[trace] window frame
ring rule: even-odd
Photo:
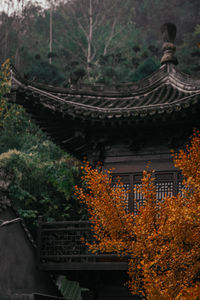
[[[155,183],[157,187],[160,183],[161,192],[157,191],[158,194],[159,192],[162,196],[157,199],[159,200],[163,199],[165,195],[167,195],[166,189],[168,184],[170,188],[171,182],[172,184],[171,195],[176,196],[180,191],[181,193],[182,185],[182,176],[180,171],[174,170],[169,170],[167,171],[155,171],[153,174],[153,178],[155,178]],[[141,196],[138,192],[138,198],[139,199],[135,198],[136,192],[134,192],[134,186],[142,183],[141,182],[141,181],[143,174],[142,172],[130,172],[126,173],[114,173],[112,174],[113,182],[117,182],[117,178],[120,178],[121,182],[129,186],[127,189],[130,191],[129,196],[127,202],[127,209],[132,212],[136,211],[136,201],[139,202],[139,206],[143,204],[143,200]]]

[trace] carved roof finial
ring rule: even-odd
[[[161,28],[161,32],[163,36],[163,39],[164,43],[162,48],[163,52],[163,55],[161,59],[161,64],[170,63],[172,63],[176,65],[178,64],[178,61],[175,55],[176,49],[174,42],[176,35],[176,26],[172,23],[165,23]]]

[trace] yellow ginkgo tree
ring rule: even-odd
[[[94,237],[94,242],[86,244],[92,252],[115,252],[120,256],[130,256],[128,273],[130,278],[128,285],[132,294],[144,295],[146,299],[198,299],[200,292],[200,175],[200,135],[197,131],[192,137],[189,144],[185,149],[173,154],[175,167],[181,170],[184,179],[182,192],[176,196],[166,196],[163,202],[156,199],[156,190],[151,171],[144,171],[141,185],[139,189],[145,200],[144,206],[139,209],[137,215],[132,212],[127,212],[126,203],[127,192],[122,186],[120,179],[117,185],[113,186],[112,181],[111,171],[105,171],[99,166],[95,169],[90,166],[88,162],[83,165],[83,172],[84,188],[76,187],[76,193],[78,197],[87,207],[92,225],[92,229]]]

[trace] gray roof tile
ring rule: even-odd
[[[108,119],[113,118],[117,120],[121,118],[133,118],[137,116],[142,118],[166,113],[169,114],[175,111],[179,111],[183,108],[186,108],[200,100],[200,80],[194,79],[187,75],[180,72],[171,64],[166,64],[150,76],[137,82],[120,84],[114,85],[110,87],[98,84],[88,85],[90,84],[81,84],[65,89],[42,85],[38,83],[25,81],[13,67],[12,72],[12,84],[13,90],[21,90],[26,96],[27,101],[34,101],[45,107],[65,114],[74,117],[81,119]]]

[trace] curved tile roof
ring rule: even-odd
[[[26,101],[39,101],[42,106],[54,111],[62,112],[65,115],[69,115],[81,119],[107,120],[112,119],[125,119],[143,118],[147,116],[151,117],[155,115],[166,114],[170,114],[181,110],[199,102],[200,100],[200,80],[194,79],[187,75],[180,72],[171,64],[165,64],[158,70],[147,78],[133,83],[123,83],[110,86],[105,86],[101,84],[81,84],[65,89],[44,85],[34,82],[27,81],[21,77],[12,66],[12,86],[13,90],[20,90],[25,93]]]

